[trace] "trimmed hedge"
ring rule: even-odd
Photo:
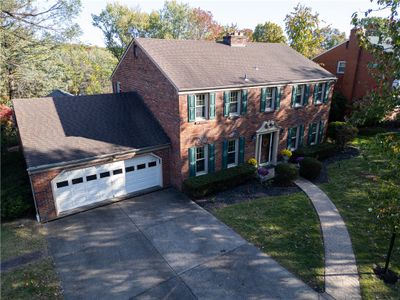
[[[320,143],[322,144],[318,144],[310,146],[302,147],[298,149],[293,152],[292,160],[295,161],[296,158],[301,157],[310,157],[318,159],[325,159],[335,155],[338,152],[339,148],[336,144],[328,143]]]
[[[298,175],[298,170],[294,164],[286,163],[279,163],[275,168],[275,172],[274,183],[281,186],[287,186],[291,185],[294,180],[297,179]]]
[[[196,177],[192,177],[187,179],[183,182],[183,191],[188,195],[193,198],[200,198],[205,196],[211,194],[231,188],[246,182],[255,175],[255,167],[248,164],[244,164],[239,166],[231,168],[218,171],[214,173],[209,174]]]
[[[312,180],[316,179],[319,176],[322,169],[322,163],[316,159],[311,157],[306,157],[298,164],[300,165],[300,169],[299,171],[301,176],[307,179]]]

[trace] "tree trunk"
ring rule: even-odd
[[[385,275],[386,274],[388,270],[391,256],[394,245],[396,234],[395,230],[394,232],[393,230],[390,242],[389,249],[387,254],[385,266],[384,271]]]

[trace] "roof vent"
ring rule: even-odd
[[[245,35],[241,32],[240,31],[236,31],[223,37],[223,43],[232,47],[245,47],[247,43],[247,39]]]
[[[247,81],[249,81],[247,74],[244,75],[244,80]]]

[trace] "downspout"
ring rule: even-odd
[[[31,176],[29,174],[29,179],[30,183],[33,196],[34,203],[36,214],[36,218],[39,223],[41,222],[40,217],[37,206],[35,194],[33,187]]]

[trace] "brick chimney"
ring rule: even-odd
[[[235,31],[234,33],[228,34],[223,38],[223,43],[230,46],[235,47],[245,47],[247,43],[247,37],[241,32]]]

